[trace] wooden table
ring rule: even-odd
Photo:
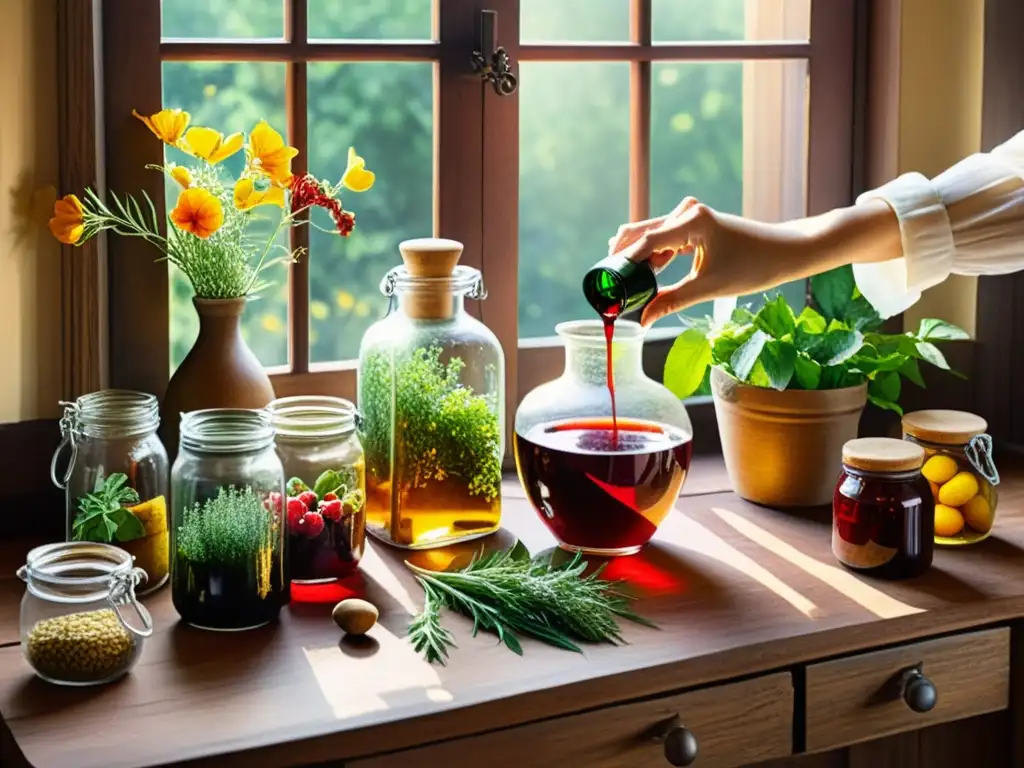
[[[446,667],[427,665],[402,638],[423,597],[398,552],[373,544],[364,560],[361,588],[382,614],[366,643],[342,641],[326,607],[291,605],[276,626],[238,634],[202,632],[179,624],[166,588],[147,601],[158,627],[133,674],[108,687],[80,690],[54,688],[35,678],[19,654],[17,609],[23,586],[10,574],[25,554],[11,545],[0,551],[0,713],[7,730],[2,764],[48,768],[177,765],[303,766],[344,760],[354,768],[389,768],[404,765],[668,765],[652,729],[678,714],[684,724],[699,723],[700,766],[726,766],[772,758],[774,766],[876,766],[879,754],[898,766],[995,765],[1011,765],[1011,718],[1020,718],[1019,684],[1010,692],[1010,671],[1020,673],[1017,620],[1024,616],[1024,473],[1003,484],[996,533],[978,546],[937,551],[933,570],[918,579],[894,583],[854,575],[838,565],[830,552],[830,512],[783,513],[745,503],[730,493],[718,462],[698,463],[674,512],[642,554],[613,561],[605,574],[626,580],[642,597],[636,609],[661,627],[624,626],[627,647],[591,646],[580,656],[526,640],[519,658],[487,636],[471,639],[465,619],[448,617],[459,644]],[[899,670],[920,657],[939,688],[939,707],[920,716],[897,704],[846,696],[881,670]],[[534,554],[554,544],[514,483],[507,483],[503,537],[521,539]],[[448,554],[418,554],[416,562],[441,565]]]

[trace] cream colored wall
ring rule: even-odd
[[[0,5],[0,135],[0,355],[0,422],[25,420],[56,415],[61,382],[60,251],[44,226],[57,179],[57,101],[55,47],[55,0],[1,0]]]
[[[918,171],[927,175],[935,175],[980,148],[981,124],[984,15],[984,0],[902,0],[898,172]],[[957,324],[974,334],[977,289],[976,278],[953,276],[940,285],[926,292],[921,301],[905,314],[905,327],[916,328],[921,317],[938,317]]]

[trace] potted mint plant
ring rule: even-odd
[[[935,342],[968,338],[964,330],[940,320],[923,319],[917,331],[893,335],[881,332],[882,320],[857,290],[849,266],[814,277],[811,282],[814,305],[796,314],[781,295],[769,299],[757,313],[740,306],[724,324],[686,319],[690,327],[677,338],[666,360],[663,383],[680,398],[710,392],[713,396],[726,467],[733,488],[741,497],[757,503],[785,507],[830,504],[845,442],[856,437],[860,416],[867,402],[898,413],[903,379],[925,387],[919,365],[922,361],[949,371],[949,366]]]

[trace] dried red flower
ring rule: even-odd
[[[355,217],[353,213],[343,210],[341,202],[329,194],[330,187],[309,174],[293,177],[291,188],[292,196],[291,203],[293,212],[309,207],[320,207],[325,209],[334,221],[338,234],[347,237],[355,227]]]

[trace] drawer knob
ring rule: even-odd
[[[681,725],[676,725],[665,735],[664,746],[664,752],[667,762],[673,766],[685,767],[693,765],[697,758],[698,750],[697,740],[693,732]]]
[[[937,690],[933,682],[923,674],[921,663],[904,671],[902,678],[902,698],[913,712],[924,713],[931,711],[937,703]]]

